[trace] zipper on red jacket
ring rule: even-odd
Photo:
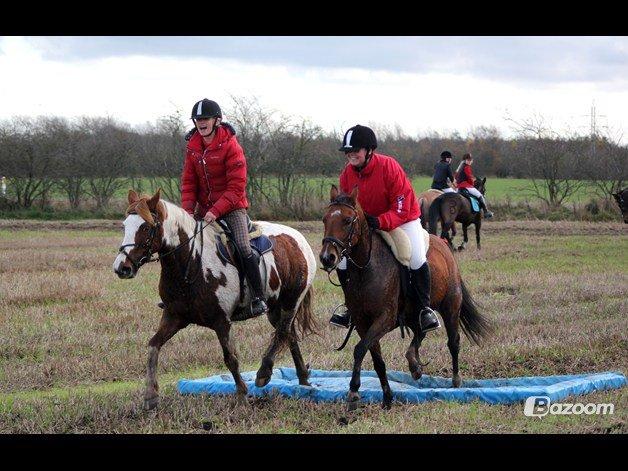
[[[211,202],[210,198],[211,194],[211,187],[209,181],[207,172],[206,167],[205,155],[207,152],[208,148],[206,148],[203,152],[201,159],[202,164],[205,178],[208,190],[208,194],[207,203],[208,207],[211,207]]]

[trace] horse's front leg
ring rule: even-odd
[[[387,322],[387,317],[384,313],[375,323],[370,326],[366,333],[356,345],[354,349],[354,363],[350,385],[350,389],[347,400],[348,404],[348,410],[352,411],[356,409],[360,398],[358,391],[361,383],[360,380],[361,367],[366,352],[370,350],[373,344],[379,340],[391,327]]]
[[[156,374],[158,362],[158,358],[161,347],[182,328],[188,324],[179,318],[173,315],[169,311],[167,306],[163,313],[158,330],[149,342],[149,354],[144,397],[144,409],[149,410],[154,409],[158,404],[158,391],[159,389]]]
[[[478,219],[475,224],[476,240],[477,245],[477,249],[480,250],[481,249],[480,238],[481,218],[478,218]]]
[[[382,407],[385,409],[390,409],[392,404],[393,395],[386,374],[386,367],[381,352],[381,347],[379,341],[374,341],[371,347],[370,351],[373,361],[374,368],[379,378],[383,393],[383,400]]]

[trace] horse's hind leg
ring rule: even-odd
[[[476,239],[477,249],[480,250],[481,248],[480,237],[481,221],[481,220],[478,216],[478,219],[475,224]]]
[[[248,389],[241,376],[239,370],[239,363],[235,349],[230,338],[230,333],[231,325],[225,318],[224,321],[219,323],[214,329],[215,330],[223,351],[224,362],[230,371],[236,384],[237,400],[241,403],[246,402],[246,397]]]
[[[297,310],[282,310],[278,321],[276,325],[272,340],[263,357],[261,365],[256,376],[256,386],[261,387],[265,386],[271,379],[275,357],[279,351],[288,340],[292,323]]]
[[[158,390],[159,390],[156,373],[158,362],[158,358],[161,347],[181,329],[188,325],[173,315],[166,309],[163,313],[158,330],[149,342],[149,354],[146,379],[146,386],[144,396],[144,409],[149,410],[154,409],[158,404]]]
[[[468,242],[468,225],[463,224],[463,241],[461,245],[458,248],[460,251],[465,249]]]
[[[407,357],[410,372],[414,380],[420,379],[422,375],[422,368],[420,363],[419,358],[418,350],[426,334],[417,328],[416,330],[413,330],[414,334],[413,338],[406,352],[406,359]]]
[[[310,386],[308,381],[309,375],[308,369],[304,361],[299,347],[295,328],[293,322],[291,329],[291,334],[289,337],[289,346],[295,365],[297,376],[299,379],[299,385]],[[281,313],[280,310],[273,309],[268,313],[268,318],[273,327],[277,328],[279,323]]]
[[[443,318],[448,337],[448,343],[447,343],[452,359],[452,383],[455,388],[460,387],[461,383],[461,378],[459,372],[458,356],[459,354],[460,340],[459,315],[451,316],[448,311],[449,310],[443,309]]]
[[[296,332],[293,331],[290,336],[289,343],[289,347],[292,355],[300,385],[311,386],[308,380],[309,372],[307,367],[304,361],[297,341]]]
[[[374,342],[369,350],[372,356],[374,368],[379,378],[382,387],[383,395],[383,400],[382,407],[385,409],[390,409],[392,402],[392,392],[387,377],[385,364],[381,352],[381,347],[379,341]]]

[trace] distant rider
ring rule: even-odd
[[[433,180],[431,188],[443,191],[444,192],[456,192],[455,187],[455,179],[451,167],[452,153],[446,150],[440,154],[440,161],[435,164]]]
[[[476,179],[472,173],[471,166],[473,163],[473,157],[469,152],[463,155],[463,160],[458,168],[456,175],[456,181],[458,189],[464,188],[472,195],[478,199],[483,210],[485,219],[493,217],[493,213],[488,210],[484,196],[474,185]]]

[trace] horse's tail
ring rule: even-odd
[[[442,203],[442,196],[440,196],[435,199],[432,202],[429,209],[429,228],[428,232],[431,234],[437,235],[438,227],[438,220],[440,216]]]
[[[302,338],[311,333],[317,333],[318,328],[313,311],[312,301],[313,295],[313,284],[308,289],[295,315],[295,322],[296,328],[299,332]]]
[[[461,279],[462,297],[462,302],[460,319],[463,332],[471,340],[478,345],[492,333],[494,329],[491,321],[479,312],[476,303],[467,289],[463,281]]]

